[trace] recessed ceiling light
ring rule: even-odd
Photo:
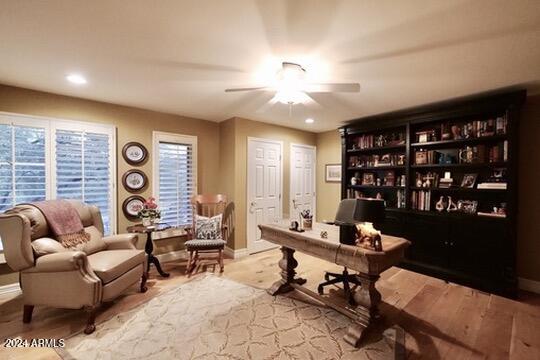
[[[307,118],[305,121],[305,123],[310,124],[314,123],[314,119],[310,118]]]
[[[66,76],[66,79],[70,82],[77,85],[82,85],[87,83],[87,81],[85,77],[79,74],[68,74],[70,75]]]

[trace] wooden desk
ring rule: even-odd
[[[281,279],[274,283],[268,291],[271,295],[275,295],[288,292],[295,289],[304,293],[331,307],[352,319],[353,323],[349,327],[344,339],[353,346],[359,346],[363,333],[368,329],[375,319],[379,317],[378,306],[382,297],[374,285],[382,272],[397,264],[403,259],[405,249],[411,244],[407,239],[383,235],[382,242],[384,251],[378,252],[339,243],[339,227],[325,224],[315,223],[312,230],[300,233],[289,230],[285,225],[273,224],[259,225],[262,239],[280,245],[283,256],[279,263],[281,271]],[[295,277],[298,263],[294,257],[294,251],[298,251],[355,270],[362,284],[353,295],[356,305],[342,306],[328,298],[319,295],[302,286],[307,280]],[[320,231],[328,231],[328,239],[320,238]]]

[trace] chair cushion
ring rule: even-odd
[[[222,214],[211,217],[207,217],[198,215],[195,215],[195,238],[198,239],[208,239],[206,240],[222,239],[222,229],[221,225],[222,221]]]
[[[105,283],[107,283],[121,276],[133,268],[145,261],[145,252],[141,250],[133,250],[116,250],[100,251],[88,256],[88,259],[90,266],[99,278]]]
[[[40,238],[32,241],[32,247],[37,258],[38,257],[44,255],[55,253],[68,251],[68,249],[64,247],[61,243],[51,238]]]
[[[200,239],[192,239],[194,240],[189,240],[185,242],[186,249],[189,251],[192,250],[202,250],[223,249],[226,244],[227,243],[223,240],[219,239],[212,240]]]

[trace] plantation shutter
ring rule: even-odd
[[[46,200],[46,161],[45,157],[46,149],[45,144],[46,132],[45,128],[21,126],[6,124],[0,124],[0,213],[14,206],[19,203],[23,203]]]
[[[56,155],[56,197],[66,199],[78,199],[88,204],[96,205],[100,209],[103,221],[105,234],[111,234],[112,226],[112,189],[111,148],[112,135],[106,133],[102,133],[72,130],[65,130],[60,128],[56,130],[56,141],[55,145]]]
[[[162,214],[162,221],[172,226],[192,225],[192,211],[190,200],[194,194],[195,188],[195,183],[194,148],[192,143],[176,143],[163,141],[159,141],[158,149],[159,153],[159,204]]]

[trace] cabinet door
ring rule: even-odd
[[[449,240],[450,254],[450,267],[455,270],[464,272],[471,276],[494,279],[498,279],[502,278],[504,265],[503,250],[502,246],[508,238],[505,222],[498,219],[486,219],[477,218],[460,220],[458,225],[450,226],[450,236]]]
[[[379,224],[375,224],[376,229],[381,230],[382,234],[402,237],[406,237],[406,230],[404,227],[404,221],[402,221],[404,214],[398,214],[388,211],[387,210],[384,222]]]
[[[445,245],[448,241],[448,224],[446,220],[439,217],[411,214],[407,219],[407,238],[412,243],[408,250],[407,258],[411,260],[429,265],[445,268],[448,266],[448,249]]]

